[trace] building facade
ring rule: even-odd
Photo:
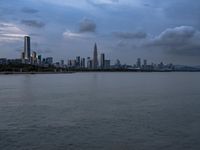
[[[97,44],[95,43],[93,57],[93,69],[97,69],[98,67],[98,55],[97,48]]]
[[[24,52],[23,56],[24,54],[24,59],[28,60],[29,61],[30,61],[31,55],[31,40],[29,36],[25,36],[24,39]]]
[[[101,69],[104,69],[105,67],[105,54],[103,52],[100,56],[100,65]]]

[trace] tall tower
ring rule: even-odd
[[[28,60],[30,60],[31,50],[30,37],[29,36],[25,36],[24,39],[24,58]]]
[[[97,48],[97,44],[95,43],[93,57],[93,69],[97,69],[98,67],[98,55]]]
[[[100,56],[100,63],[101,69],[104,69],[105,67],[105,54],[103,52]]]

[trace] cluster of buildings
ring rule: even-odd
[[[146,59],[145,58],[142,62],[141,58],[138,58],[136,64],[135,64],[132,66],[129,67],[136,70],[162,70],[160,71],[165,70],[174,70],[174,65],[172,64],[165,64],[162,62],[161,62],[158,64],[153,63],[149,64],[148,64]]]
[[[31,55],[31,40],[29,36],[25,36],[24,39],[24,49],[22,53],[21,54],[21,62],[24,64],[40,65],[52,65],[53,63],[53,57],[42,58],[42,56],[37,54],[37,52],[33,51]]]
[[[94,49],[93,58],[89,57],[85,58],[80,58],[82,57],[78,56],[74,59],[71,59],[67,61],[67,63],[66,65],[64,60],[62,60],[59,62],[54,63],[53,57],[50,57],[42,58],[42,55],[37,54],[37,52],[35,51],[31,51],[31,39],[29,36],[25,36],[24,39],[24,48],[21,54],[21,58],[19,59],[12,59],[0,58],[0,64],[25,64],[36,65],[46,67],[50,66],[66,68],[81,69],[110,69],[111,67],[111,61],[105,59],[105,55],[104,53],[100,54],[100,59],[97,58],[99,58],[98,55],[97,44],[95,43]]]
[[[82,58],[79,56],[76,57],[76,59],[72,59],[68,60],[67,67],[69,68],[71,68],[82,69],[80,68],[87,69],[85,68],[90,69],[110,69],[111,67],[111,62],[110,60],[106,60],[105,58],[105,54],[104,53],[100,54],[100,59],[97,58],[99,58],[98,55],[97,44],[95,43],[93,55],[93,58],[89,57],[86,58],[88,59]]]
[[[121,64],[120,60],[116,60],[115,64],[111,66],[111,61],[107,59],[106,58],[104,53],[99,54],[98,56],[98,51],[97,44],[94,45],[93,57],[81,58],[83,57],[78,56],[74,59],[70,59],[65,63],[64,59],[59,62],[54,63],[53,57],[42,58],[42,56],[38,55],[36,51],[31,51],[31,39],[29,36],[25,36],[24,39],[24,48],[20,59],[12,59],[0,58],[0,64],[11,64],[9,63],[16,64],[29,64],[39,66],[47,67],[51,66],[64,68],[75,69],[91,69],[95,70],[112,69],[118,69],[139,70],[146,70],[150,71],[157,70],[173,70],[174,68],[173,64],[168,64],[166,65],[161,62],[160,64],[156,64],[152,63],[148,65],[147,60],[141,60],[141,58],[138,58],[136,64],[132,65]]]
[[[31,38],[29,36],[25,36],[24,39],[24,48],[21,54],[21,58],[19,59],[14,59],[0,58],[0,62],[1,66],[3,64],[22,64],[39,65],[46,66],[54,64],[53,63],[53,57],[42,58],[42,56],[37,54],[38,53],[34,51],[33,50],[31,54]]]
[[[45,66],[52,65],[56,67],[61,67],[77,69],[109,69],[111,65],[110,64],[110,60],[106,60],[105,58],[105,54],[102,53],[99,60],[98,57],[99,59],[98,55],[97,44],[95,43],[93,56],[93,60],[91,57],[87,57],[87,59],[83,58],[82,58],[79,56],[78,55],[75,59],[71,59],[67,61],[67,63],[66,65],[64,60],[62,60],[59,62],[54,63],[53,61],[53,57],[42,58],[42,56],[41,55],[37,55],[37,54],[34,50],[31,54],[31,43],[30,38],[29,36],[25,36],[24,39],[24,50],[21,55],[21,62],[25,64],[40,65]]]

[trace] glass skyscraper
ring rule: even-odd
[[[98,67],[98,54],[97,49],[97,45],[96,42],[94,48],[93,61],[93,69],[97,69]]]
[[[24,39],[24,59],[29,60],[30,60],[31,54],[31,50],[30,37],[29,36],[25,36]]]

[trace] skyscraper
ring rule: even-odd
[[[38,55],[38,63],[41,64],[42,62],[42,55]]]
[[[30,37],[29,36],[25,36],[24,39],[24,59],[31,61],[30,60],[31,50]]]
[[[80,68],[81,60],[80,56],[77,56],[76,59],[76,67],[79,68]]]
[[[65,66],[64,65],[64,60],[61,60],[60,63],[61,67]]]
[[[46,60],[46,64],[51,65],[53,64],[53,57],[47,57]]]
[[[143,67],[146,68],[147,66],[147,60],[145,59],[143,63]]]
[[[81,58],[81,68],[85,68],[85,58]]]
[[[104,69],[105,67],[105,54],[103,52],[100,56],[100,65],[101,69]]]
[[[141,59],[139,57],[137,60],[137,68],[141,68]]]
[[[32,53],[32,58],[31,56],[32,60],[31,58],[31,63],[36,64],[37,62],[37,54],[34,50]]]
[[[95,42],[93,57],[93,69],[97,69],[98,67],[98,57],[97,46]]]
[[[108,60],[105,60],[105,69],[110,69],[110,62],[112,61]]]
[[[87,57],[87,67],[88,69],[92,69],[93,63],[91,62],[93,62],[90,57]]]

